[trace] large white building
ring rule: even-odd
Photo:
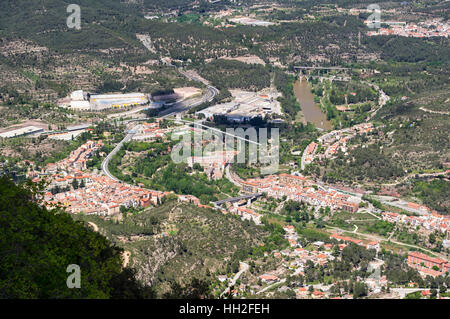
[[[147,104],[149,100],[147,95],[142,93],[113,94],[106,94],[90,95],[82,90],[78,90],[71,93],[70,97],[66,98],[60,105],[62,107],[69,107],[76,110],[95,111],[99,110],[123,107],[129,107],[131,106]]]
[[[0,133],[0,138],[10,138],[28,135],[37,133],[45,131],[42,128],[33,126],[28,126],[26,127],[25,127],[17,129],[2,133]]]
[[[127,94],[113,94],[91,95],[90,99],[91,110],[99,110],[111,108],[127,107],[137,105],[148,104],[148,98],[146,94],[140,93],[129,93]]]

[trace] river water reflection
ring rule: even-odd
[[[317,127],[326,130],[332,129],[332,125],[327,119],[326,114],[323,113],[319,106],[314,100],[314,96],[311,91],[311,87],[305,78],[301,79],[299,78],[294,84],[294,93],[299,103],[300,103],[301,109],[307,122],[311,122]]]

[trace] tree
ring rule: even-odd
[[[429,242],[430,244],[434,244],[436,240],[436,235],[433,233],[432,232],[429,236]]]
[[[39,205],[38,201],[42,198],[43,188],[31,182],[19,186],[4,175],[0,180],[0,255],[2,259],[0,266],[0,298],[136,298],[153,297],[152,288],[142,286],[135,280],[133,271],[127,270],[122,270],[122,249],[114,246],[103,236],[91,230],[82,223],[74,221],[70,215],[60,208],[48,209]],[[67,272],[68,266],[74,264],[80,267],[80,276],[81,285],[79,289],[69,289],[66,283],[69,275]]]
[[[164,298],[171,299],[209,299],[213,298],[211,288],[211,284],[209,281],[203,280],[197,278],[193,278],[190,283],[182,287],[178,282],[174,281],[170,281],[170,291],[164,294]]]
[[[441,285],[439,289],[439,293],[441,293],[441,294],[446,292],[447,291],[447,287],[445,285]]]
[[[431,289],[430,292],[430,298],[436,298],[437,294],[437,290],[435,289]]]
[[[354,299],[362,297],[367,295],[367,286],[362,282],[356,282],[354,285],[353,293],[353,297]]]

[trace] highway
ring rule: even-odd
[[[208,86],[208,91],[199,99],[195,99],[184,101],[178,102],[172,107],[162,112],[162,118],[166,117],[180,113],[182,113],[186,111],[192,107],[194,107],[206,102],[212,101],[219,92],[217,89],[211,86]],[[115,181],[120,181],[110,173],[108,166],[110,161],[115,154],[122,148],[123,144],[130,141],[135,134],[140,125],[136,125],[131,131],[130,129],[127,134],[123,140],[119,143],[116,146],[113,150],[103,161],[101,167],[104,174]]]
[[[167,117],[188,111],[190,108],[195,107],[202,104],[207,102],[211,102],[214,98],[219,92],[215,87],[209,86],[207,92],[200,98],[185,101],[181,101],[176,103],[171,107],[165,110],[161,111],[158,115],[158,117],[166,118]]]

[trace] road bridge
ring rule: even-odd
[[[299,70],[303,70],[301,69],[308,70],[348,70],[351,68],[339,67],[335,67],[331,66],[327,67],[309,66],[294,66],[294,69]]]
[[[241,201],[242,200],[254,199],[263,195],[262,193],[257,193],[253,194],[245,195],[237,197],[229,198],[222,200],[214,202],[212,203],[216,206],[220,206],[228,202],[232,203]]]

